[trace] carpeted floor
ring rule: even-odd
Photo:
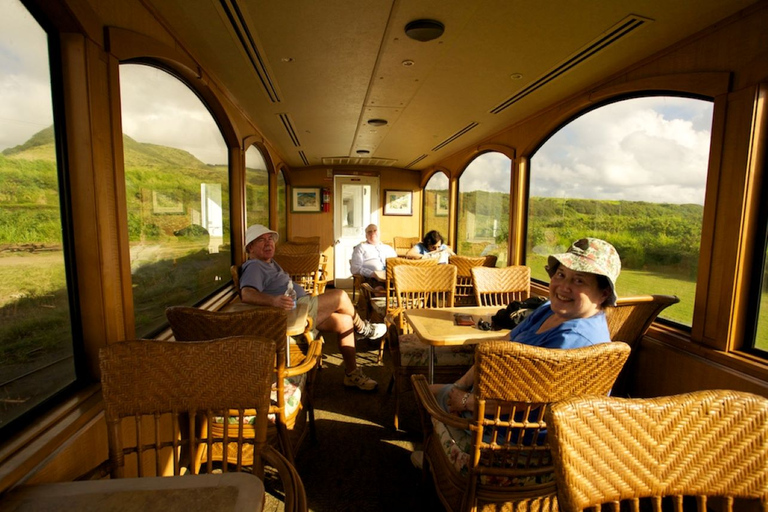
[[[317,439],[314,443],[307,437],[296,455],[296,466],[305,486],[310,510],[315,512],[334,511],[405,511],[442,510],[430,482],[422,483],[421,474],[409,461],[412,450],[421,448],[422,440],[421,427],[413,393],[403,394],[399,431],[393,427],[394,397],[386,392],[391,374],[389,356],[385,351],[383,364],[376,364],[378,346],[363,340],[357,342],[358,363],[367,375],[379,383],[377,390],[368,393],[343,387],[343,373],[337,340],[334,335],[322,334],[325,341],[323,353],[323,367],[318,373],[314,397]],[[271,497],[264,510],[281,510],[282,503]]]

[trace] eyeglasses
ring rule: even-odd
[[[378,231],[376,230],[366,230],[366,234],[376,233]]]

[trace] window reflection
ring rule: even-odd
[[[449,228],[449,179],[443,172],[438,172],[431,176],[424,189],[423,224],[422,232],[426,233],[432,230],[438,230],[443,236],[447,236]]]
[[[246,214],[247,226],[258,224],[269,226],[269,192],[268,173],[266,163],[260,150],[255,146],[250,146],[246,152]]]

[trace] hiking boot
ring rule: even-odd
[[[357,367],[352,373],[346,374],[343,380],[343,384],[348,387],[356,387],[361,390],[366,391],[370,391],[377,387],[377,382],[365,375],[360,367]]]
[[[368,321],[365,321],[365,325],[356,335],[356,339],[364,339],[366,338],[372,340],[378,339],[384,336],[387,332],[387,328],[385,324],[379,323],[372,323]]]

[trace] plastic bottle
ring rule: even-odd
[[[297,295],[295,289],[294,291],[293,282],[289,280],[287,288],[284,294],[284,295],[289,297],[292,299],[293,303],[293,307],[292,309],[296,307],[296,299]]]

